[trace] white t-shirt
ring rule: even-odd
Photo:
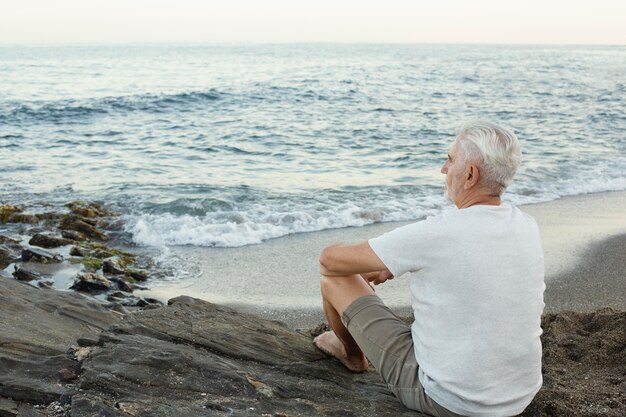
[[[415,320],[412,326],[412,333],[419,370],[419,378],[427,395],[442,406],[456,413],[471,416],[509,416],[521,413],[541,387],[541,315],[543,310],[544,266],[538,227],[534,219],[512,205],[504,204],[498,206],[478,205],[463,209],[455,209],[397,229],[368,241],[371,247],[395,277],[411,272],[410,288]]]

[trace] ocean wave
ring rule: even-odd
[[[242,200],[238,202],[208,199],[177,199],[150,212],[143,211],[128,216],[126,230],[137,245],[147,246],[190,245],[208,247],[237,247],[261,243],[267,240],[288,235],[348,227],[359,227],[379,222],[413,221],[438,213],[446,207],[440,189],[422,187],[423,193],[413,187],[388,187],[376,191],[347,187],[342,190],[328,190],[317,195],[314,203],[309,199],[298,199],[293,196],[267,196],[246,194],[247,201]],[[626,177],[608,178],[599,176],[594,179],[583,181],[573,178],[550,181],[538,186],[535,182],[519,180],[504,196],[504,201],[519,205],[539,203],[553,200],[563,197],[599,192],[626,190]]]
[[[162,113],[172,111],[183,111],[187,108],[195,107],[219,100],[224,97],[226,93],[211,89],[207,91],[198,91],[169,94],[144,94],[79,100],[75,99],[59,100],[48,102],[31,102],[25,103],[17,102],[7,103],[0,110],[0,121],[10,123],[35,121],[58,123],[71,123],[103,115],[132,112]]]
[[[279,211],[274,207],[256,204],[246,211],[216,212],[200,216],[166,213],[129,216],[126,231],[131,234],[135,243],[144,246],[189,245],[212,247],[237,247],[261,243],[266,240],[294,234],[349,227],[359,227],[375,223],[393,221],[404,221],[417,218],[423,218],[439,211],[443,203],[441,196],[432,196],[427,198],[422,198],[421,204],[411,197],[403,201],[391,201],[382,206],[365,208],[360,204],[348,203],[331,206],[320,204],[316,207]]]

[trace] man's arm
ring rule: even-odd
[[[320,255],[320,271],[322,275],[329,276],[341,276],[357,274],[361,274],[369,281],[375,281],[379,274],[372,274],[375,272],[380,272],[384,271],[389,272],[384,264],[372,249],[367,241],[354,245],[336,245],[325,248]],[[389,273],[386,279],[390,278],[391,274]]]

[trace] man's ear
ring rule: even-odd
[[[473,187],[479,183],[480,175],[478,167],[476,165],[470,164],[466,175],[466,180],[464,185],[464,189],[469,189]]]

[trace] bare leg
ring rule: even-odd
[[[368,362],[364,354],[358,345],[342,322],[340,317],[344,310],[356,299],[366,295],[375,294],[371,288],[361,276],[356,275],[341,277],[323,277],[321,283],[324,310],[329,324],[333,330],[323,333],[314,339],[314,344],[321,350],[337,359],[352,372],[365,372],[368,367]]]

